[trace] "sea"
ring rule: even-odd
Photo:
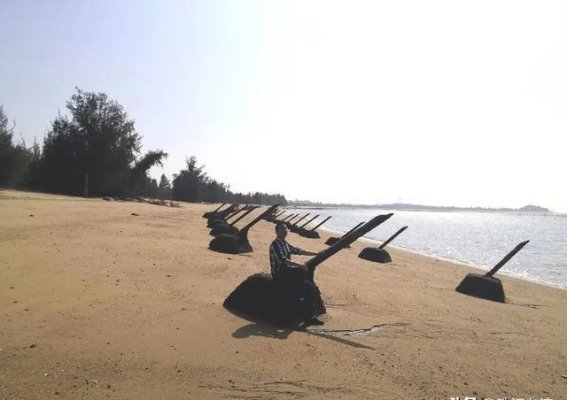
[[[360,222],[367,221],[377,215],[391,213],[395,214],[391,218],[363,237],[382,243],[404,226],[409,227],[393,240],[386,248],[391,246],[422,254],[488,270],[494,266],[521,242],[529,240],[528,244],[500,269],[496,275],[507,275],[558,288],[567,289],[567,215],[559,214],[543,214],[512,212],[454,211],[402,211],[377,209],[309,208],[302,208],[293,212],[310,213],[310,218],[318,214],[322,215],[308,226],[313,226],[324,217],[333,216],[320,228],[343,233],[349,230]]]

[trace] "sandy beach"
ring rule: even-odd
[[[358,241],[321,265],[315,275],[328,311],[323,326],[311,327],[308,332],[284,330],[240,318],[223,309],[222,302],[240,282],[253,273],[269,271],[268,248],[274,237],[274,225],[262,220],[248,234],[255,252],[242,255],[219,254],[208,250],[209,234],[202,213],[215,209],[214,205],[180,203],[179,208],[137,203],[88,199],[0,190],[0,400],[64,398],[69,399],[320,399],[449,399],[453,397],[567,399],[567,291],[501,276],[507,297],[506,305],[459,294],[454,289],[472,268],[391,248],[392,264],[375,264],[356,257],[366,243]],[[321,251],[328,233],[322,232],[322,239],[306,239],[290,232],[288,242],[308,250]],[[238,223],[240,227],[257,215],[257,211]]]

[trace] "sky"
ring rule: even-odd
[[[170,154],[163,167],[153,168],[150,174],[171,176],[185,167],[187,157],[194,155],[210,177],[230,185],[232,191],[282,193],[288,198],[327,202],[369,204],[398,202],[446,206],[519,207],[532,203],[567,214],[565,139],[567,127],[567,3],[560,1],[276,1],[219,1],[81,0],[34,1],[0,0],[0,102],[10,120],[16,120],[15,136],[30,145],[35,139],[41,143],[57,113],[66,114],[65,105],[77,87],[85,91],[104,92],[122,105],[143,137],[143,152],[159,148]]]

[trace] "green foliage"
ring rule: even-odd
[[[141,176],[146,175],[147,171],[152,167],[156,165],[163,166],[163,159],[167,158],[168,154],[160,150],[155,151],[150,151],[145,154],[141,159],[136,162],[132,170],[132,175],[137,176]]]
[[[197,166],[197,161],[196,157],[192,156],[186,160],[187,167],[178,174],[174,176],[172,192],[173,199],[191,202],[205,201],[208,202],[227,202],[245,204],[264,204],[268,205],[277,204],[286,205],[287,201],[283,195],[272,195],[260,192],[244,194],[231,192],[228,186],[209,177],[204,171],[204,166]]]
[[[157,197],[159,190],[157,181],[148,177],[147,173],[151,167],[158,165],[163,166],[163,159],[167,158],[168,154],[160,150],[155,151],[149,151],[139,160],[135,164],[131,171],[131,182],[130,184],[131,194],[138,195],[144,195],[152,197]]]
[[[160,178],[160,181],[158,187],[158,197],[161,199],[171,199],[172,195],[172,190],[170,182],[167,177],[163,173]]]
[[[12,129],[8,129],[8,120],[0,105],[0,186],[22,187],[41,191],[79,195],[86,193],[91,196],[145,196],[194,202],[198,201],[267,204],[288,204],[283,195],[272,195],[260,192],[244,194],[230,191],[229,186],[212,179],[205,173],[203,165],[199,166],[196,157],[192,156],[186,160],[186,168],[180,171],[171,182],[162,174],[159,183],[147,175],[152,166],[161,165],[168,155],[161,150],[153,150],[138,158],[141,146],[141,137],[121,105],[103,93],[85,92],[78,88],[66,105],[69,115],[58,115],[51,123],[51,127],[43,143],[43,149],[36,141],[29,150],[23,142],[15,147],[12,143]]]
[[[8,119],[4,112],[3,107],[0,105],[0,186],[9,187],[16,187],[21,183],[32,157],[32,152],[28,150],[23,142],[15,146],[12,142],[12,134],[14,127],[8,130]]]
[[[158,192],[157,182],[146,175],[151,166],[161,165],[167,154],[160,150],[150,151],[140,159],[137,159],[141,146],[141,137],[135,130],[134,121],[129,119],[122,106],[103,93],[85,92],[77,88],[75,93],[67,103],[67,109],[70,115],[58,115],[51,124],[51,128],[44,141],[43,151],[38,158],[37,148],[33,150],[34,156],[28,179],[30,186],[45,191],[78,195],[82,194],[88,181],[88,194],[92,196],[117,195],[154,195]]]
[[[45,139],[41,161],[41,174],[38,184],[42,190],[78,195],[82,193],[86,176],[88,176],[89,195],[124,194],[129,186],[130,167],[141,147],[141,136],[135,132],[134,122],[130,120],[120,104],[108,98],[105,93],[83,92],[79,88],[67,103],[67,108],[70,113],[70,118],[59,115],[52,123],[51,129]]]
[[[174,179],[173,192],[174,199],[177,199],[191,202],[202,201],[206,196],[204,195],[208,181],[207,175],[203,172],[204,166],[197,166],[197,162],[196,157],[192,156],[186,160],[187,169],[181,171]]]

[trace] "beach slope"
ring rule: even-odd
[[[357,242],[320,265],[315,275],[328,310],[323,326],[312,327],[306,332],[284,330],[242,319],[226,311],[221,305],[232,290],[250,274],[269,271],[268,247],[274,236],[274,225],[261,220],[248,234],[255,252],[243,255],[218,254],[207,249],[210,238],[202,214],[215,206],[183,203],[177,208],[138,203],[78,198],[0,190],[0,399],[220,399],[354,398],[359,399],[445,399],[468,396],[496,398],[567,398],[567,291],[501,276],[508,302],[501,304],[459,294],[454,290],[471,268],[390,248],[393,263],[375,264],[356,257],[365,244]],[[290,233],[287,240],[301,248],[322,251],[327,234],[314,241]],[[257,214],[253,213],[237,225],[242,226]]]

